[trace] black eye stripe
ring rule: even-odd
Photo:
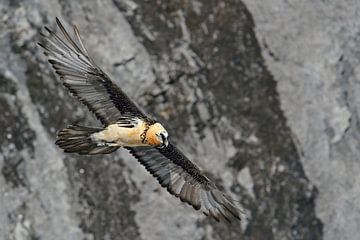
[[[166,139],[166,138],[164,134],[162,133],[160,133],[160,135],[162,139],[163,143]]]

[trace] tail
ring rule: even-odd
[[[119,147],[108,146],[104,145],[100,145],[92,140],[91,135],[104,129],[99,128],[94,128],[86,127],[75,125],[71,125],[64,129],[63,129],[58,133],[58,137],[55,143],[67,153],[76,153],[84,155],[106,154],[111,153],[118,149]]]

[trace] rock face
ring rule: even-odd
[[[2,0],[0,4],[0,166],[0,239],[270,239],[358,239],[360,198],[356,183],[360,183],[359,171],[358,125],[359,119],[358,102],[359,46],[356,2],[335,1],[333,5],[308,1],[295,3],[252,0],[236,1],[193,0],[189,1],[164,1],[118,0],[108,1],[32,0],[24,1]],[[240,201],[245,212],[242,223],[226,225],[207,218],[168,194],[124,149],[110,155],[89,157],[63,153],[54,144],[57,130],[79,120],[83,125],[98,124],[85,108],[64,89],[36,45],[43,25],[53,26],[56,15],[68,25],[77,24],[86,45],[95,62],[133,99],[147,112],[162,121],[171,134],[171,139],[224,190]]]
[[[334,1],[329,5],[322,2],[306,1],[298,1],[290,4],[286,1],[259,1],[245,0],[257,23],[256,32],[263,50],[263,55],[277,82],[282,108],[291,128],[298,139],[304,154],[301,158],[306,175],[317,188],[319,192],[316,202],[316,214],[324,224],[324,239],[358,239],[360,224],[360,191],[359,187],[360,177],[358,173],[360,169],[359,130],[359,86],[360,70],[359,65],[360,57],[359,52],[360,42],[359,33],[360,27],[359,16],[360,4],[355,1]]]

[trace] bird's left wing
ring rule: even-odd
[[[97,118],[105,125],[116,122],[123,114],[129,114],[140,117],[146,117],[118,86],[115,85],[111,80],[94,62],[89,55],[80,38],[78,29],[74,25],[74,30],[75,40],[70,36],[58,18],[56,18],[57,25],[61,31],[61,35],[46,27],[48,34],[41,34],[44,41],[38,44],[44,49],[44,53],[48,58],[48,60],[52,65],[55,71],[60,78],[64,86],[68,88],[71,93],[75,96],[94,113]]]
[[[183,201],[193,206],[195,210],[200,210],[206,215],[215,218],[217,221],[224,220],[231,222],[235,219],[240,219],[240,210],[233,199],[216,188],[215,184],[208,179],[204,174],[202,174],[198,167],[194,164],[173,145],[171,143],[165,148],[160,149],[149,147],[138,147],[128,148],[130,152],[153,176],[157,178],[162,187],[166,188],[170,194],[177,196]]]

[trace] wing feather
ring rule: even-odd
[[[202,174],[198,167],[183,155],[175,146],[170,143],[166,148],[159,149],[148,147],[138,147],[128,148],[133,156],[155,177],[156,177],[162,187],[166,188],[170,194],[180,198],[180,200],[189,204],[197,210],[201,210],[205,215],[213,217],[216,221],[224,220],[230,222],[236,219],[240,219],[240,210],[233,199],[216,188],[215,184],[209,180],[206,176]]]
[[[105,125],[113,123],[122,116],[126,114],[131,114],[138,117],[147,118],[142,112],[124,93],[119,87],[115,85],[107,75],[97,66],[89,55],[81,39],[78,29],[74,25],[74,40],[68,33],[57,17],[56,19],[57,25],[60,30],[61,34],[56,33],[46,26],[47,35],[41,33],[44,42],[38,44],[44,49],[44,53],[65,87],[85,105],[86,105],[93,114]]]

